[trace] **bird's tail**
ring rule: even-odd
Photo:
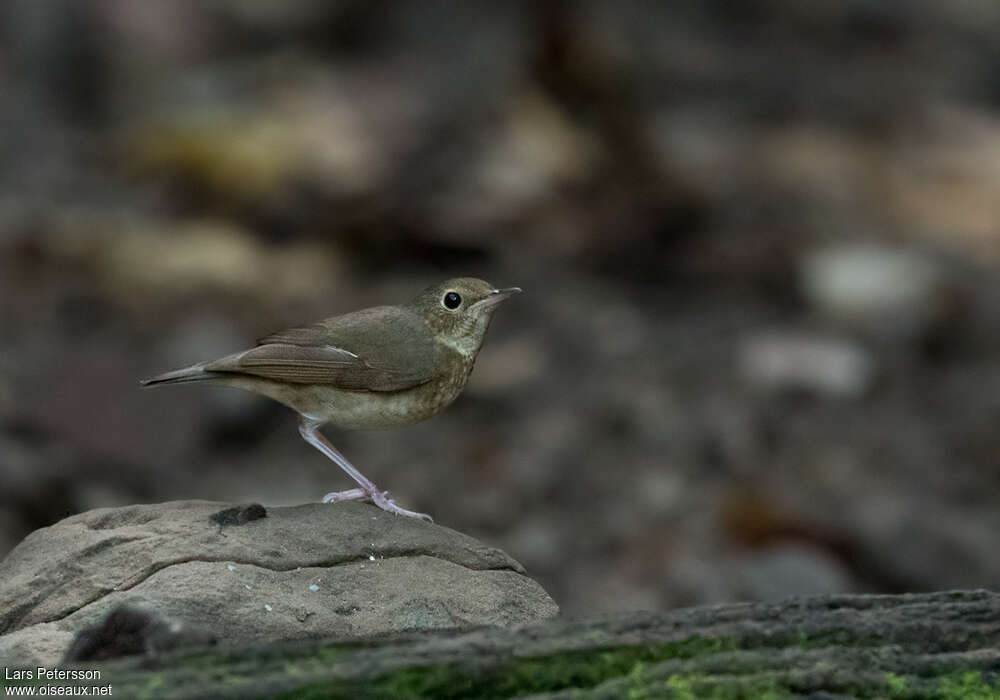
[[[218,377],[220,373],[207,370],[204,368],[204,364],[197,364],[189,367],[168,372],[149,378],[140,380],[140,384],[144,387],[154,386],[164,384],[175,384],[206,381],[209,381]]]

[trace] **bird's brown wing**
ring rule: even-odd
[[[388,392],[404,390],[430,381],[435,373],[435,342],[427,325],[413,313],[397,307],[380,307],[332,318],[310,326],[290,329],[262,338],[258,347],[209,363],[204,369],[217,372],[229,372],[300,384],[326,384],[347,390]]]
[[[257,340],[258,345],[277,344],[286,344],[306,346],[323,345],[328,339],[330,329],[320,323],[307,326],[290,328],[273,333]]]

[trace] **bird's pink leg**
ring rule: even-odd
[[[385,511],[400,515],[422,519],[433,522],[429,515],[408,510],[396,505],[394,501],[388,497],[388,491],[379,491],[375,485],[355,468],[319,431],[320,422],[301,417],[299,427],[300,433],[305,440],[333,461],[358,483],[360,488],[339,492],[332,492],[323,497],[323,503],[366,498],[371,499],[374,504]]]

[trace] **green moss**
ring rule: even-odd
[[[487,679],[460,675],[455,669],[442,666],[431,669],[406,669],[383,678],[364,683],[347,681],[318,684],[281,696],[286,699],[307,700],[361,698],[503,698],[556,690],[589,690],[593,685],[563,685],[549,687],[537,682],[518,687],[501,680],[499,684],[491,685]],[[759,680],[745,682],[728,678],[724,681],[709,675],[673,675],[666,681],[648,681],[644,677],[644,664],[638,663],[626,674],[627,684],[623,695],[630,700],[647,700],[653,698],[671,698],[675,700],[785,700],[791,695],[773,681]]]
[[[826,690],[837,690],[861,698],[883,698],[888,697],[894,700],[1000,700],[1000,684],[987,682],[979,671],[960,671],[952,673],[945,673],[936,677],[913,676],[905,677],[892,673],[885,673],[885,685],[851,686]]]
[[[141,675],[128,692],[134,697],[159,697],[166,689],[196,682],[233,693],[252,684],[286,690],[286,698],[482,698],[501,698],[568,690],[568,697],[589,697],[592,691],[637,700],[660,698],[724,700],[785,700],[793,686],[797,692],[822,689],[863,698],[890,698],[894,700],[1000,700],[1000,673],[993,670],[979,672],[966,667],[936,668],[928,674],[896,668],[897,655],[873,650],[872,670],[882,668],[871,680],[836,681],[835,661],[821,660],[804,675],[789,674],[781,668],[761,668],[759,656],[736,654],[708,662],[706,667],[723,669],[697,672],[689,665],[661,665],[667,661],[692,659],[741,650],[788,646],[781,640],[769,639],[765,646],[760,639],[694,637],[680,642],[558,652],[534,656],[485,657],[482,661],[445,662],[397,669],[375,678],[330,678],[333,663],[340,665],[359,658],[353,643],[338,643],[310,649],[307,655],[295,646],[248,655],[218,654],[186,658],[168,684],[160,674]],[[821,646],[819,635],[789,640],[806,647]]]
[[[697,700],[697,696],[694,691],[691,679],[676,675],[672,675],[667,682],[667,688],[671,690],[673,695],[676,700]]]
[[[890,697],[894,698],[905,697],[907,682],[906,684],[906,679],[893,673],[886,673],[885,676],[888,687],[890,693]]]
[[[139,698],[155,697],[159,694],[156,692],[167,684],[162,674],[152,674],[147,680],[145,687],[140,690]]]
[[[1000,687],[985,682],[980,671],[968,671],[958,675],[942,678],[939,687],[939,697],[943,700],[1000,700]]]
[[[472,668],[449,664],[401,669],[358,686],[350,681],[332,681],[311,685],[283,696],[289,698],[352,697],[420,697],[453,698],[466,697],[497,698],[575,688],[591,688],[610,679],[628,677],[630,697],[644,698],[643,666],[671,659],[683,659],[737,649],[735,640],[693,638],[682,642],[655,645],[569,652],[537,657],[512,657],[508,663],[498,667]]]
[[[698,674],[686,675],[674,674],[665,683],[649,687],[647,697],[668,697],[674,700],[784,700],[790,696],[788,691],[780,687],[772,680],[759,679],[747,681],[730,678],[722,679],[714,676]]]
[[[644,666],[643,662],[637,662],[628,675],[628,686],[627,691],[629,700],[644,700],[648,697],[647,684],[643,676]]]

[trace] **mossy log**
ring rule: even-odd
[[[211,648],[123,659],[100,666],[103,683],[112,683],[115,696],[134,698],[273,697],[302,698],[472,697],[479,698],[770,698],[1000,698],[1000,594],[984,591],[958,591],[895,596],[845,595],[793,600],[778,604],[733,604],[656,613],[628,613],[585,619],[559,619],[514,629],[484,628],[403,635],[347,641],[322,640],[237,649]]]

